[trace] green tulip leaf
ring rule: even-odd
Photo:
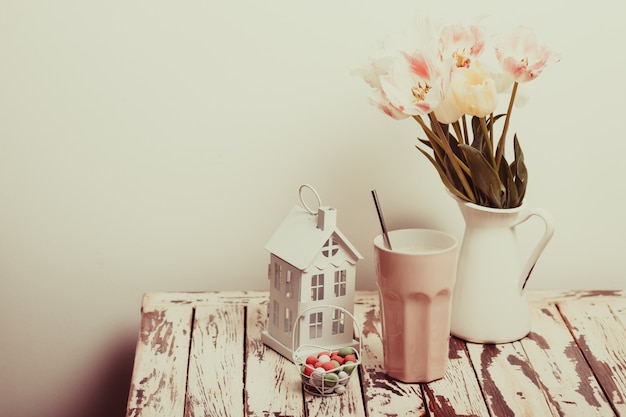
[[[472,146],[460,143],[460,147],[464,153],[469,167],[472,173],[471,177],[475,189],[480,198],[476,198],[480,201],[491,207],[500,208],[505,204],[504,197],[506,190],[499,177],[498,174],[480,151]]]
[[[473,116],[472,119],[472,126],[473,140],[471,144],[472,147],[480,151],[484,155],[488,150],[486,149],[485,138],[483,134],[483,131],[480,124],[480,118]]]
[[[432,148],[431,141],[427,139],[423,139],[418,137],[418,141],[427,146],[431,148]]]
[[[515,181],[515,176],[512,170],[513,164],[509,165],[503,155],[500,164],[498,173],[502,184],[505,184],[506,193],[504,197],[505,199],[505,207],[515,207],[520,204],[518,204],[519,197],[518,196],[517,187]]]
[[[518,205],[520,205],[525,195],[527,186],[528,178],[528,172],[524,162],[524,155],[517,137],[517,133],[514,136],[514,151],[515,159],[511,166],[511,170],[515,176],[515,185],[517,190],[518,198]]]

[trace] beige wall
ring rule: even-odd
[[[377,188],[390,228],[413,226],[441,228],[458,236],[463,232],[460,216],[427,161],[413,148],[418,124],[388,120],[367,103],[367,86],[349,71],[365,61],[375,42],[408,23],[416,1],[197,1],[82,1],[4,0],[0,6],[0,371],[0,414],[13,417],[42,416],[123,415],[143,293],[148,291],[246,289],[267,289],[267,254],[263,247],[282,219],[298,201],[297,190],[301,183],[313,184],[326,204],[337,208],[340,229],[366,258],[357,266],[358,288],[374,288],[372,240],[379,230],[369,190]],[[531,180],[528,203],[549,209],[557,220],[557,233],[536,268],[531,288],[625,288],[622,235],[625,230],[623,163],[626,148],[622,123],[625,97],[623,41],[626,31],[612,1],[604,0],[589,3],[548,0],[530,0],[512,17],[511,6],[499,0],[477,0],[470,2],[431,1],[429,14],[469,16],[488,11],[533,26],[562,53],[562,61],[522,90],[531,101],[515,112],[512,127],[523,139]],[[529,225],[521,239],[528,244],[540,225]]]

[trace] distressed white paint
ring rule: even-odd
[[[482,416],[488,414],[487,407],[473,368],[463,342],[457,339],[451,338],[450,345],[450,359],[443,379],[428,384],[425,388],[429,409],[435,416],[449,413],[453,410],[456,415],[473,415]]]
[[[511,344],[495,345],[466,344],[455,339],[444,379],[425,385],[400,383],[386,378],[383,369],[383,356],[377,293],[369,291],[356,293],[355,316],[363,331],[362,366],[350,380],[346,394],[332,397],[321,397],[302,392],[300,376],[292,363],[262,344],[260,335],[266,326],[268,292],[182,293],[149,293],[144,297],[142,322],[128,404],[127,416],[157,416],[178,417],[204,414],[241,417],[249,415],[332,416],[395,415],[420,416],[426,413],[426,407],[438,417],[463,415],[520,416],[609,416],[614,414],[607,401],[624,415],[626,339],[622,321],[626,305],[626,298],[621,295],[592,292],[571,292],[531,293],[534,327],[530,337]],[[602,391],[611,395],[604,400]]]
[[[267,324],[267,304],[253,300],[248,304],[247,311],[246,370],[246,393],[245,406],[247,415],[256,416],[263,416],[286,415],[296,417],[304,417],[302,385],[299,372],[294,364],[265,345],[261,340],[261,335]]]
[[[186,404],[185,415],[189,417],[208,415],[217,417],[243,414],[244,365],[243,361],[245,325],[244,320],[244,306],[198,306],[195,310],[193,330],[190,349],[190,354],[186,392]]]
[[[384,366],[383,347],[381,337],[382,333],[378,303],[378,294],[370,293],[368,297],[358,296],[355,305],[355,314],[363,332],[362,369],[362,388],[367,404],[367,410],[370,415],[375,415],[382,410],[389,408],[393,403],[393,410],[399,416],[421,416],[425,411],[421,390],[419,384],[408,384],[388,378],[384,374]]]
[[[497,345],[485,345],[468,343],[467,347],[492,417],[525,416],[523,417],[546,416],[551,415],[543,392],[537,385],[536,378],[519,342]]]
[[[593,373],[586,364],[583,356],[577,346],[575,341],[554,304],[534,303],[531,310],[533,327],[530,336],[521,341],[524,350],[536,373],[541,386],[547,393],[548,403],[554,416],[570,416],[574,417],[582,415],[603,417],[613,415],[613,411]]]
[[[189,347],[191,323],[193,311],[191,306],[165,305],[155,309],[143,309],[141,328],[137,345],[133,375],[130,390],[127,417],[182,416],[185,405],[185,390],[187,378],[187,366],[189,354]]]
[[[609,305],[599,300],[584,300],[560,303],[559,308],[566,318],[584,354],[602,385],[607,393],[608,398],[620,415],[626,415],[626,333],[623,325],[615,316]]]

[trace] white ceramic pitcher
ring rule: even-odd
[[[524,204],[520,207],[509,209],[499,209],[484,207],[456,199],[465,221],[465,231],[460,250],[457,269],[457,278],[452,299],[451,334],[467,341],[483,343],[505,343],[521,339],[530,333],[530,311],[525,289],[526,282],[536,262],[554,233],[554,224],[551,215],[543,209],[527,209]],[[545,224],[545,231],[527,260],[522,262],[515,228],[534,216],[538,216]]]

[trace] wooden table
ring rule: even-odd
[[[187,293],[148,293],[143,298],[141,324],[126,416],[273,416],[359,416],[508,416],[626,416],[626,292],[618,291],[531,292],[533,330],[529,336],[518,342],[496,345],[466,343],[455,338],[450,338],[449,361],[444,379],[427,384],[406,384],[387,378],[384,373],[378,300],[376,292],[357,292],[355,314],[363,333],[362,363],[359,374],[351,376],[346,393],[332,397],[313,396],[303,391],[298,371],[293,364],[264,345],[259,337],[266,325],[268,292]]]

